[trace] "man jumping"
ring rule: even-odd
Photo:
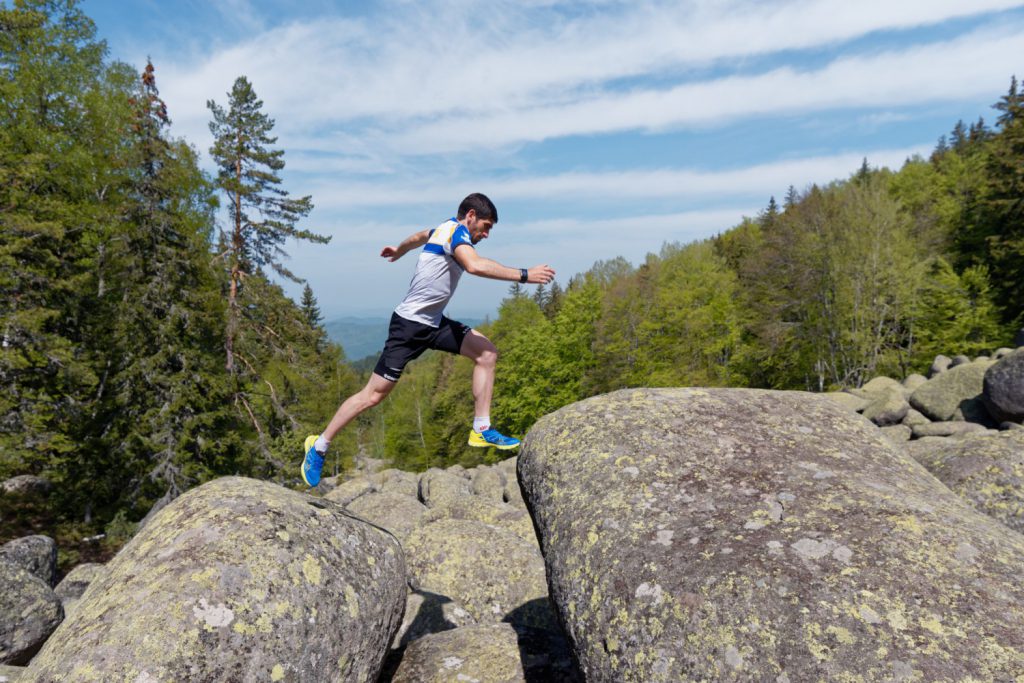
[[[520,440],[503,435],[492,427],[489,417],[497,357],[497,348],[481,333],[444,316],[443,312],[454,292],[463,271],[486,278],[536,284],[548,284],[556,272],[546,264],[527,269],[510,268],[478,255],[474,245],[487,238],[498,218],[494,204],[484,194],[474,193],[465,198],[459,206],[457,215],[432,230],[423,230],[408,237],[397,247],[387,246],[379,254],[393,263],[410,250],[423,246],[408,292],[391,317],[388,339],[367,385],[344,401],[322,434],[308,436],[304,445],[305,455],[301,470],[304,481],[311,487],[319,484],[325,454],[334,436],[358,415],[381,402],[395,386],[406,364],[429,348],[469,357],[474,363],[472,388],[475,404],[475,416],[468,440],[470,446],[510,449],[518,447]]]

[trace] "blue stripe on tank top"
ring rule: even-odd
[[[444,255],[444,249],[442,245],[434,243],[427,243],[424,247],[424,251],[428,253],[436,254],[440,255]]]

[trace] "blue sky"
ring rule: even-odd
[[[93,18],[113,57],[142,67],[150,56],[178,135],[191,141],[209,161],[208,99],[224,104],[235,77],[246,74],[273,119],[286,162],[284,187],[294,195],[312,194],[316,208],[302,226],[333,237],[329,245],[291,244],[289,268],[310,282],[326,315],[387,315],[402,297],[414,269],[415,253],[393,264],[378,257],[381,248],[452,216],[463,195],[480,190],[495,200],[501,219],[479,253],[515,268],[550,263],[562,284],[597,261],[622,255],[636,264],[667,241],[689,242],[730,228],[788,190],[849,176],[866,156],[872,166],[898,167],[910,154],[927,154],[956,121],[995,120],[990,106],[1006,92],[1011,75],[1024,76],[1024,0],[810,0],[775,2],[741,0],[468,2],[459,0],[360,2],[240,0],[84,0],[82,7]],[[448,311],[452,317],[493,315],[509,284],[465,277]]]

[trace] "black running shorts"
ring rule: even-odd
[[[391,382],[397,382],[407,363],[415,359],[428,349],[440,350],[459,355],[463,340],[470,332],[472,328],[443,316],[440,325],[436,328],[422,323],[411,321],[393,313],[390,322],[388,339],[373,372]]]

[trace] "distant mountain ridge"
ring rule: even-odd
[[[354,363],[369,356],[379,354],[387,337],[387,330],[391,315],[384,317],[345,316],[326,321],[323,325],[330,340],[341,345],[344,349],[346,360],[350,363]],[[476,326],[485,321],[481,318],[460,317],[459,320],[470,326]]]

